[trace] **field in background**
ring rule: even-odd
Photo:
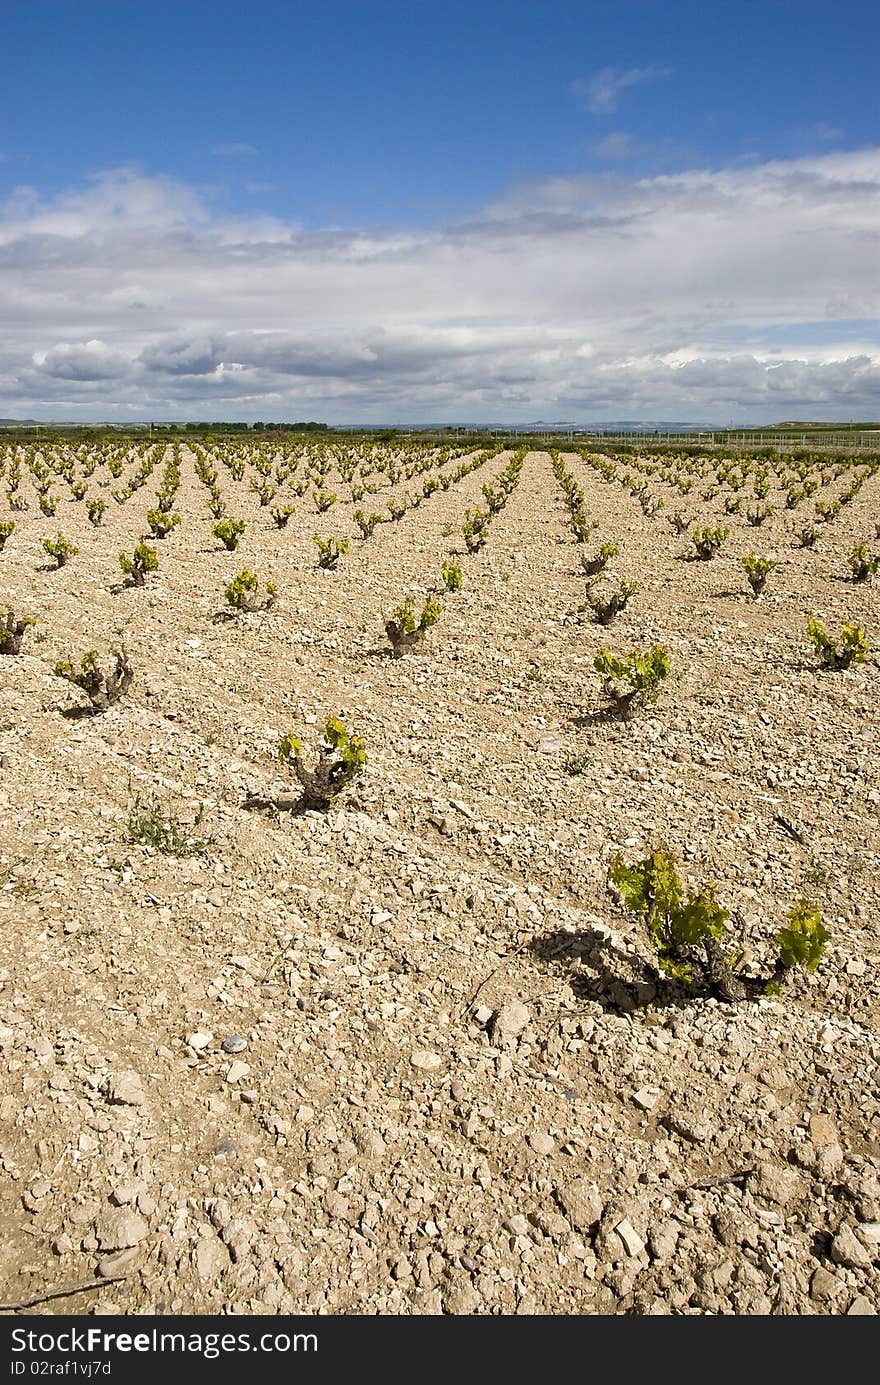
[[[852,550],[880,551],[878,457],[810,448],[752,456],[742,448],[608,439],[514,453],[515,439],[294,437],[244,436],[0,442],[0,521],[13,526],[0,554],[0,607],[33,619],[16,657],[0,657],[0,899],[7,949],[2,968],[4,1089],[2,1301],[104,1275],[99,1304],[119,1311],[337,1313],[866,1312],[880,1307],[868,1226],[880,1220],[880,1134],[876,1101],[880,767],[877,718],[878,582],[855,579]],[[799,896],[818,902],[832,938],[818,971],[795,976],[782,997],[729,1005],[710,995],[668,997],[646,940],[606,888],[613,854],[633,859],[663,841],[694,884],[711,880],[734,920],[745,973],[761,974],[774,932]],[[366,771],[328,813],[276,811],[297,788],[276,757],[279,738],[293,732],[311,755],[327,716],[340,716],[367,746]],[[658,700],[627,722],[610,717],[594,657],[662,643],[671,666]],[[102,666],[124,645],[135,675],[129,694],[100,716],[77,715],[88,699],[52,670],[95,649]],[[444,608],[416,654],[392,659],[384,622],[406,595]],[[858,625],[873,653],[844,671],[823,671],[806,631],[812,614],[833,634]],[[607,626],[595,620],[582,563],[612,545],[597,591],[638,588]],[[261,610],[235,610],[225,594],[243,568],[277,593]],[[126,584],[118,559],[145,538],[158,560],[141,585]],[[774,564],[756,601],[741,560],[752,552]],[[727,529],[711,561],[697,558],[694,533]],[[224,519],[245,522],[232,551],[212,531]],[[43,548],[60,534],[77,550],[59,567]],[[444,590],[442,563],[461,566],[462,589]],[[317,538],[339,545],[336,565],[321,567]],[[76,1296],[41,1311],[84,1312]],[[160,539],[155,516],[180,516]]]

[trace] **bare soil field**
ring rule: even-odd
[[[851,549],[880,549],[880,475],[859,461],[811,463],[820,489],[790,507],[772,466],[766,519],[752,524],[754,465],[739,511],[721,459],[682,460],[561,454],[595,530],[580,544],[550,453],[528,452],[476,552],[467,552],[461,529],[514,454],[437,454],[416,446],[232,445],[180,448],[171,528],[143,585],[124,585],[118,554],[131,554],[175,466],[171,447],[115,443],[34,452],[5,446],[0,518],[15,524],[0,553],[0,608],[33,619],[16,656],[0,656],[0,1303],[21,1313],[312,1314],[875,1314],[880,1306],[880,1144],[878,1072],[880,737],[878,580],[852,580]],[[662,973],[644,927],[607,883],[613,857],[635,862],[662,843],[691,887],[714,883],[741,976],[758,981],[772,970],[773,938],[800,897],[818,904],[830,938],[816,970],[793,969],[778,992],[730,1001],[706,984],[690,991]],[[296,734],[309,763],[331,715],[364,740],[367,765],[326,811],[298,811],[296,778],[277,758],[279,739]],[[608,715],[595,655],[660,644],[670,662],[658,699],[627,720]],[[86,693],[53,671],[94,649],[104,670],[123,644],[134,674],[126,695],[93,716]],[[631,579],[639,589],[606,627],[590,613],[580,553],[612,542],[608,582]],[[404,596],[435,593],[443,613],[414,652],[394,659],[383,625]],[[805,630],[811,614],[838,640],[843,623],[859,625],[874,653],[842,670],[823,669]],[[278,590],[264,610],[235,610],[223,593],[243,567]],[[710,562],[668,520],[679,509],[688,524],[730,529]],[[741,560],[751,550],[777,563],[754,601]],[[215,508],[246,522],[234,552],[212,535]],[[319,567],[314,535],[350,540],[335,569]],[[60,532],[79,550],[57,568],[42,546]],[[441,591],[444,560],[461,565],[462,589]],[[827,523],[813,511],[865,481]],[[361,539],[356,510],[385,519]],[[388,498],[418,502],[390,521]],[[816,544],[800,547],[795,536],[814,520]],[[107,505],[97,524],[85,512],[95,497]]]

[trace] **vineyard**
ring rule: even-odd
[[[874,454],[603,444],[556,450],[319,438],[265,436],[0,442],[0,992],[2,1147],[0,1301],[36,1313],[868,1314],[880,1310],[880,1112],[877,1108],[880,832],[880,459]]]

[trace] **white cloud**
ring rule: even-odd
[[[636,145],[635,137],[627,132],[611,132],[602,139],[596,142],[591,146],[594,153],[603,158],[614,160],[624,160],[629,158],[633,155]]]
[[[254,145],[244,142],[231,142],[218,145],[212,148],[211,153],[217,157],[244,157],[256,155],[258,151]]]
[[[671,75],[672,69],[664,67],[652,67],[623,69],[607,65],[588,79],[578,79],[571,84],[571,90],[576,97],[591,113],[602,115],[611,114],[618,111],[622,92],[627,88]]]
[[[844,131],[824,121],[819,121],[811,125],[797,129],[794,133],[797,139],[804,143],[817,143],[827,145],[840,143],[844,137]]]
[[[310,231],[270,216],[216,216],[205,194],[169,178],[149,178],[131,169],[108,173],[49,202],[25,187],[0,210],[0,415],[47,417],[324,417],[331,421],[376,420],[688,417],[698,421],[880,413],[880,148],[757,166],[691,170],[647,178],[592,174],[523,184],[467,221],[434,231]]]
[[[50,377],[70,381],[97,381],[123,378],[128,373],[132,363],[130,358],[123,353],[112,349],[97,338],[82,342],[60,343],[45,351],[35,353],[33,359],[35,366]]]

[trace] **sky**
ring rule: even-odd
[[[364,424],[682,421],[721,425],[799,419],[880,420],[880,6],[860,0],[699,0],[446,0],[441,6],[409,0],[4,0],[0,132],[0,416],[49,420],[305,420]]]

